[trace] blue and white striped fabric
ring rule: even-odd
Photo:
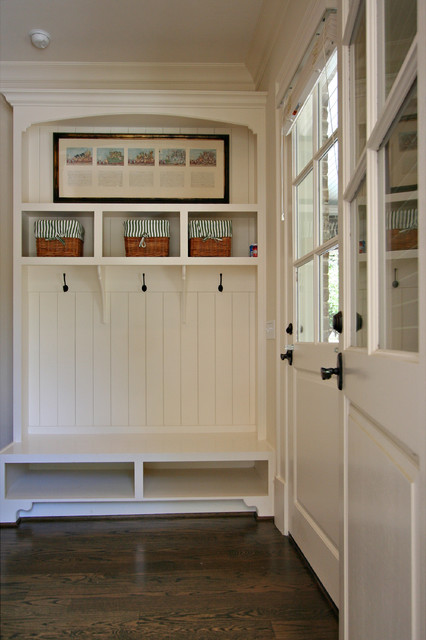
[[[34,226],[34,233],[36,238],[42,238],[46,240],[52,240],[66,238],[77,238],[84,241],[84,228],[78,220],[74,219],[44,219],[35,221]]]
[[[418,210],[414,208],[412,209],[400,209],[386,212],[386,229],[418,229]]]
[[[189,238],[201,238],[204,240],[212,239],[217,240],[221,240],[225,237],[232,237],[232,220],[191,220],[189,223]]]

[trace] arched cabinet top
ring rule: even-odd
[[[199,120],[214,121],[229,125],[239,125],[248,127],[255,134],[262,137],[265,133],[265,116],[266,94],[262,92],[194,91],[156,91],[140,90],[136,91],[114,90],[57,90],[3,89],[2,93],[14,110],[14,128],[16,133],[26,131],[31,125],[80,118],[95,118],[103,116],[154,115],[169,117],[193,118]]]

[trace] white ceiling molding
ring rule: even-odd
[[[242,63],[95,63],[69,62],[30,62],[2,61],[0,65],[0,87],[17,88],[71,89],[106,89],[148,89],[217,90],[250,91],[254,89],[254,82],[246,66]]]

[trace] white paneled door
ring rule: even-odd
[[[424,174],[424,131],[425,105],[419,98],[424,78],[424,60],[417,55],[418,40],[425,27],[424,19],[417,24],[417,2],[413,0],[357,2],[344,19],[343,76],[344,83],[343,130],[344,298],[343,391],[344,395],[343,448],[343,533],[341,637],[347,640],[419,640],[424,637],[424,607],[420,590],[425,571],[421,553],[420,520],[425,508],[421,474],[424,467],[425,397],[425,323],[424,240],[425,189],[419,177]]]
[[[291,133],[286,138],[285,147],[291,172],[291,187],[288,191],[287,214],[283,226],[282,251],[286,273],[283,277],[287,294],[282,293],[282,324],[280,328],[282,397],[286,399],[288,432],[287,466],[288,494],[288,530],[335,603],[339,605],[339,440],[340,436],[339,395],[335,377],[330,372],[323,380],[320,368],[334,369],[339,351],[339,335],[333,327],[333,317],[339,310],[338,183],[337,52],[328,61],[316,85],[300,111]]]

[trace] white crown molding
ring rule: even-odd
[[[4,61],[0,64],[0,87],[17,88],[70,89],[165,89],[200,89],[250,91],[254,89],[253,79],[245,65],[241,63],[223,64],[207,63],[97,63],[63,62],[30,62]]]
[[[75,118],[142,114],[195,118],[246,126],[256,133],[264,134],[266,93],[251,91],[162,90],[70,89],[36,89],[4,87],[0,90],[14,110],[15,124],[16,130],[25,130],[34,123],[50,122]]]

